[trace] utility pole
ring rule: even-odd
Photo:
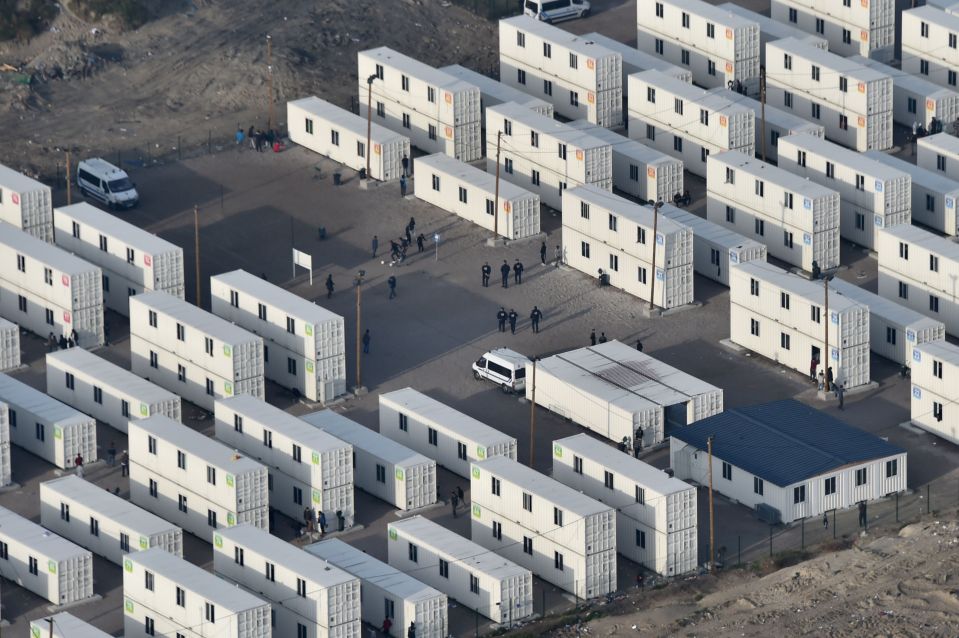
[[[67,150],[66,155],[66,180],[67,202],[68,205],[72,204],[72,196],[71,173],[71,152]]]
[[[367,141],[365,150],[366,158],[366,175],[368,179],[370,178],[371,156],[371,151],[370,147],[371,143],[371,122],[373,106],[372,101],[372,85],[377,76],[374,74],[369,76],[367,80],[368,86],[368,106],[367,129]]]
[[[362,387],[361,378],[362,365],[361,352],[362,328],[361,315],[361,287],[365,271],[360,270],[355,280],[356,298],[356,340],[355,344],[356,356],[356,389],[357,391]]]
[[[536,359],[533,360],[532,375],[532,379],[530,409],[530,442],[529,467],[533,468],[535,443],[535,411],[536,373]]]
[[[268,79],[269,100],[268,103],[269,107],[268,114],[268,129],[273,131],[274,109],[273,76],[272,57],[272,36],[267,34],[266,38],[267,44]]]
[[[824,352],[822,356],[823,360],[822,368],[824,377],[824,380],[828,380],[828,372],[830,359],[828,330],[830,321],[829,316],[829,303],[828,290],[829,276],[823,275],[824,287],[824,310],[825,317],[823,318],[824,330]],[[824,386],[824,390],[828,393],[831,388]]]
[[[494,235],[493,240],[496,241],[498,234],[499,199],[500,169],[500,161],[501,141],[502,131],[497,131],[496,161],[494,207]]]
[[[54,638],[54,621],[52,617],[50,618],[45,619],[49,626],[49,635],[48,633],[49,638]]]
[[[200,247],[199,224],[199,209],[197,205],[194,206],[194,223],[195,245],[195,260],[196,280],[195,305],[199,308],[202,302],[201,289]]]
[[[709,561],[711,573],[715,573],[714,552],[714,519],[713,496],[712,450],[713,436],[709,436],[707,440],[708,454],[709,493],[709,543],[710,559]]]
[[[656,275],[656,254],[657,240],[658,218],[658,211],[663,205],[663,201],[659,201],[654,204],[653,210],[654,216],[652,247],[652,261],[649,308],[651,313],[655,308],[654,298]]]
[[[766,70],[763,64],[760,68],[760,94],[761,116],[761,137],[762,161],[766,162],[766,139],[765,135],[766,129],[765,107],[766,99]]]

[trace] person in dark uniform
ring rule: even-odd
[[[505,308],[501,307],[497,314],[498,326],[500,332],[505,332],[505,327],[506,321],[508,316],[505,310]]]
[[[488,287],[491,273],[491,266],[486,261],[482,268],[482,284],[484,287]]]
[[[500,269],[502,278],[502,287],[508,288],[509,282],[509,276],[511,269],[507,261],[505,259]]]
[[[392,299],[396,297],[396,281],[397,283],[396,277],[391,275],[388,279],[387,283],[389,288],[389,299]]]
[[[545,241],[541,243],[540,252],[541,261],[543,265],[546,265],[546,261],[547,247]]]
[[[606,343],[608,340],[604,332],[602,332],[599,338],[599,343]]]
[[[595,329],[592,329],[590,335],[590,341],[592,346],[595,346],[597,343],[597,338],[595,333]]]
[[[524,267],[521,261],[517,259],[513,267],[514,275],[514,283],[518,285],[522,283],[522,274],[524,270]]]
[[[518,318],[518,314],[515,310],[511,308],[510,313],[509,311],[508,317],[512,334],[515,334],[516,327],[516,323]]]
[[[334,291],[334,284],[332,274],[328,274],[325,285],[327,290],[327,299],[331,298]]]
[[[542,312],[538,308],[538,306],[534,306],[530,316],[531,324],[534,334],[539,332],[539,323],[542,317]]]

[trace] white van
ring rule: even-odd
[[[77,169],[77,183],[82,195],[101,201],[110,208],[132,208],[138,204],[139,197],[134,184],[130,179],[127,173],[104,160],[100,158],[91,158],[80,162]]]
[[[581,18],[587,16],[591,10],[590,3],[586,0],[524,0],[524,14],[547,23],[551,23],[576,18]]]
[[[500,386],[504,393],[514,392],[519,393],[525,391],[525,384],[526,364],[532,363],[526,356],[506,348],[500,348],[489,351],[485,354],[472,365],[476,380],[487,379]]]

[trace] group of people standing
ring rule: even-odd
[[[74,347],[78,345],[78,335],[75,329],[71,331],[69,338],[61,334],[58,338],[55,336],[53,332],[50,332],[48,336],[47,347],[48,352],[53,352],[59,349],[65,349]]]
[[[249,139],[250,149],[260,152],[267,150],[280,151],[282,147],[280,132],[272,129],[265,131],[258,129],[251,125],[246,133],[239,127],[235,134],[235,141],[238,146],[242,146],[244,140]]]

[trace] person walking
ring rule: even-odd
[[[404,154],[404,155],[401,161],[402,167],[402,177],[409,175],[409,160],[408,156]]]
[[[557,269],[560,265],[562,260],[562,253],[561,249],[559,245],[557,245],[554,250],[554,264]]]
[[[326,533],[327,521],[325,513],[323,510],[320,510],[317,517],[320,529],[321,535]]]
[[[412,235],[412,231],[408,225],[405,229],[404,234],[405,241],[404,246],[408,246],[412,245],[413,241]]]
[[[546,265],[547,244],[543,241],[540,248],[540,256],[542,265]]]
[[[844,384],[840,382],[837,386],[836,395],[838,399],[839,405],[839,410],[844,410]]]
[[[511,269],[507,261],[505,259],[500,269],[501,273],[502,285],[503,288],[508,288],[509,284],[509,277]]]
[[[386,636],[390,636],[390,631],[393,623],[389,617],[387,617],[383,620],[380,631]]]
[[[643,432],[642,428],[638,428],[635,432],[634,436],[633,445],[634,458],[638,459],[642,450],[643,442]]]
[[[597,343],[597,338],[595,333],[595,329],[592,329],[590,335],[590,341],[592,346],[595,346]]]
[[[388,279],[387,283],[389,288],[389,299],[394,299],[396,296],[396,285],[397,281],[395,276],[391,275]]]
[[[121,477],[127,477],[129,473],[129,465],[128,454],[125,450],[122,455],[120,460],[121,472]]]
[[[824,389],[824,374],[822,370],[819,370],[817,377],[817,385],[818,391],[822,392]]]
[[[608,341],[607,336],[606,338],[605,332],[601,332],[601,334],[598,340],[600,344],[605,343]]]
[[[513,267],[514,275],[514,282],[518,285],[522,283],[522,275],[524,268],[522,262],[517,258]]]
[[[245,134],[242,128],[238,128],[235,134],[235,142],[242,150],[242,145],[245,138]]]
[[[116,446],[114,441],[111,441],[107,451],[107,464],[111,467],[115,465],[116,461]]]
[[[450,500],[453,516],[455,519],[457,516],[457,508],[459,504],[459,499],[457,493],[454,491],[451,492]]]
[[[367,329],[362,337],[363,351],[364,354],[368,354],[370,351],[370,344],[371,338],[370,331],[371,330]]]
[[[640,352],[643,352],[643,344],[641,340],[637,338],[636,343],[636,350]]]
[[[400,185],[401,193],[401,197],[405,197],[407,193],[407,181],[405,176],[401,176],[399,181]]]
[[[810,380],[815,382],[816,378],[816,371],[819,363],[816,358],[812,358],[810,364],[809,372]]]
[[[327,291],[327,297],[328,299],[332,297],[335,288],[332,276],[332,274],[328,274],[325,284]]]
[[[74,460],[75,465],[76,469],[76,475],[81,478],[83,478],[84,474],[83,459],[82,454],[78,452]]]
[[[864,529],[867,525],[867,506],[865,501],[858,502],[858,516],[859,526]]]
[[[516,323],[518,318],[518,314],[515,310],[511,308],[510,313],[509,311],[508,317],[512,334],[515,334],[516,327]]]
[[[834,386],[834,379],[832,367],[828,367],[826,373],[826,385],[825,389],[828,393],[828,391],[834,391],[835,387]]]
[[[542,317],[542,313],[535,304],[530,316],[532,329],[534,333],[539,333],[539,323]]]
[[[500,332],[505,332],[505,326],[508,315],[507,314],[504,307],[501,307],[497,314],[498,327]]]
[[[417,236],[416,241],[419,253],[425,252],[424,251],[425,237],[422,233]]]
[[[482,283],[483,287],[488,287],[491,274],[491,266],[486,261],[482,267]]]
[[[372,258],[376,259],[379,244],[377,235],[374,235],[371,242],[372,252]]]
[[[407,226],[409,230],[410,233],[414,233],[416,224],[414,217],[411,216]]]
[[[828,529],[829,525],[829,521],[828,512],[824,512],[823,521],[823,525],[824,529]]]

